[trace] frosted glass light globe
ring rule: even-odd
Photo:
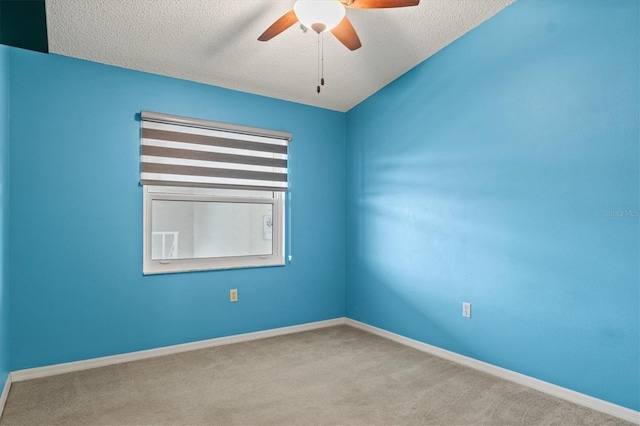
[[[310,28],[319,33],[324,31],[328,31],[332,29],[341,22],[345,15],[345,8],[339,0],[297,0],[294,6],[294,12],[299,21],[306,27]]]

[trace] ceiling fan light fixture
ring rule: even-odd
[[[311,28],[317,32],[329,31],[339,24],[345,16],[345,8],[339,0],[297,0],[294,6],[294,12],[299,21],[307,28]]]

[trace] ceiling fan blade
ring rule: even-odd
[[[285,14],[271,25],[258,39],[260,41],[267,41],[276,36],[298,22],[298,19],[293,10],[291,10]]]
[[[349,2],[348,0],[345,7],[366,9],[379,8],[393,8],[402,7],[417,6],[421,0],[352,0]]]
[[[349,49],[353,51],[361,47],[362,45],[358,36],[354,28],[351,23],[346,16],[345,16],[341,22],[335,27],[330,32],[344,45]]]

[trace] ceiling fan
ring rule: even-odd
[[[362,47],[359,37],[346,15],[345,8],[373,9],[405,7],[418,5],[420,0],[297,0],[294,5],[294,9],[286,13],[272,24],[257,40],[262,41],[268,41],[299,21],[304,27],[313,29],[318,34],[329,31],[345,46],[352,51]]]

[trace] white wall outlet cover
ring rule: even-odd
[[[471,303],[465,302],[463,302],[463,306],[462,313],[463,317],[470,318],[471,316]]]

